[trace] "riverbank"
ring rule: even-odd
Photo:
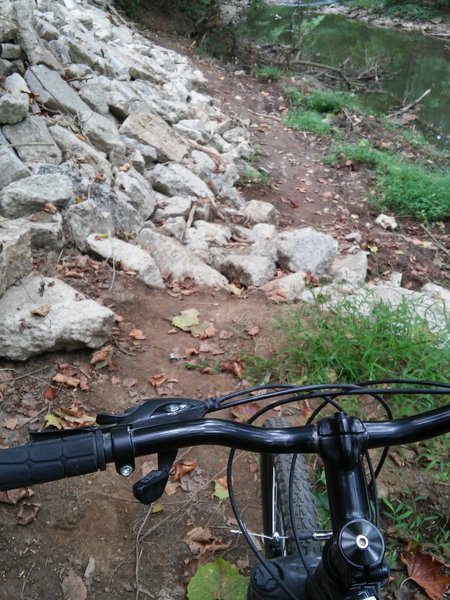
[[[322,7],[318,12],[322,14],[339,14],[344,15],[348,18],[364,22],[372,26],[421,33],[442,39],[446,39],[450,38],[450,20],[446,20],[441,17],[427,21],[421,22],[402,19],[382,15],[378,12],[370,11],[357,7],[357,8],[335,4]]]

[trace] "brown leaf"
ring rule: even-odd
[[[138,329],[132,329],[129,334],[129,338],[130,337],[136,340],[144,340],[146,339],[144,334],[142,330]]]
[[[431,555],[422,553],[419,548],[414,551],[405,551],[400,556],[401,561],[406,565],[409,577],[422,588],[431,600],[442,600],[450,584],[450,577],[443,572],[444,565]]]
[[[221,330],[219,334],[219,339],[224,340],[230,339],[233,335],[233,333],[229,331],[225,330]]]
[[[17,524],[24,526],[34,521],[40,509],[41,505],[37,503],[28,502],[24,502],[21,507],[16,517]]]
[[[80,384],[80,379],[63,373],[57,373],[52,379],[53,382],[64,384],[70,387],[77,388]]]
[[[153,375],[148,378],[148,382],[154,387],[156,388],[160,386],[168,380],[167,376],[163,374],[155,374],[157,375]]]
[[[260,329],[258,325],[255,325],[247,329],[247,334],[252,337],[254,337],[259,334],[260,330]]]
[[[179,481],[183,476],[193,471],[197,468],[197,461],[188,461],[180,460],[175,464],[174,468],[175,470],[172,476],[172,481],[175,482]]]
[[[112,345],[107,345],[93,353],[92,358],[91,356],[90,364],[95,365],[97,369],[102,368],[110,364],[113,356],[114,351]]]
[[[58,212],[58,208],[52,203],[50,202],[46,202],[48,203],[45,203],[42,210],[48,213],[53,214],[57,213]]]
[[[84,275],[82,272],[75,270],[68,270],[64,272],[64,276],[66,277],[78,279],[83,279]]]
[[[165,490],[164,490],[166,494],[170,496],[175,494],[177,489],[177,485],[175,483],[169,482],[166,485]]]
[[[252,402],[252,403],[240,405],[231,408],[230,411],[233,416],[237,421],[242,422],[247,422],[249,418],[251,418],[259,409],[259,408],[256,402]]]
[[[38,307],[31,309],[30,312],[33,316],[46,317],[49,312],[51,308],[51,304],[45,304]]]
[[[62,580],[61,586],[63,591],[64,599],[67,600],[87,600],[88,595],[86,586],[84,584],[82,578],[78,575],[72,570],[70,570],[66,577]]]
[[[43,396],[46,400],[53,401],[55,398],[58,392],[57,388],[53,387],[49,387],[48,389],[47,387],[43,393]]]
[[[0,502],[7,504],[15,505],[22,499],[27,497],[31,497],[34,493],[31,488],[19,488],[15,489],[6,491],[0,491]]]
[[[201,339],[205,339],[213,337],[217,334],[217,330],[215,328],[212,324],[209,324],[206,328],[201,331],[196,337],[198,337]]]
[[[221,366],[222,371],[229,372],[235,375],[237,378],[242,379],[245,367],[244,362],[240,359],[230,359],[230,360],[223,362]]]
[[[13,430],[18,426],[18,419],[14,417],[10,417],[12,418],[5,419],[3,423],[3,425],[6,429]]]

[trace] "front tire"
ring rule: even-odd
[[[289,508],[289,480],[293,454],[261,454],[261,488],[264,535],[271,539],[264,538],[265,554],[266,558],[272,558],[297,554],[297,548],[294,537]],[[305,461],[303,455],[297,455],[293,479],[293,513],[295,517],[296,531],[318,531],[318,524],[314,501]],[[321,555],[321,545],[319,541],[312,540],[300,540],[300,547],[305,557]],[[269,419],[264,423],[264,427],[283,429],[290,426],[289,422],[282,418],[276,417]]]

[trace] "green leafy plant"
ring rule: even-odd
[[[247,368],[247,374],[257,381],[268,380],[298,382],[304,384],[327,382],[350,382],[395,377],[434,380],[448,380],[450,376],[450,365],[447,359],[450,354],[450,340],[448,322],[436,331],[431,331],[426,321],[418,313],[420,307],[403,302],[395,308],[382,303],[375,303],[369,294],[357,303],[351,300],[345,301],[325,313],[319,304],[304,304],[282,311],[274,321],[274,346],[264,352],[258,347],[244,357]],[[432,398],[422,397],[406,400],[397,408],[402,415],[411,411],[410,401],[416,410],[434,407]]]
[[[400,214],[416,217],[421,220],[435,222],[450,216],[450,173],[446,170],[435,168],[430,168],[418,162],[414,163],[404,159],[399,155],[389,151],[375,149],[371,143],[365,140],[361,140],[355,144],[341,144],[333,147],[327,158],[327,162],[336,163],[344,161],[350,161],[355,164],[364,165],[374,169],[377,175],[377,188],[378,196],[371,202],[382,208],[391,209]]]
[[[290,110],[284,120],[285,125],[295,130],[312,133],[318,136],[324,136],[331,135],[335,130],[329,121],[316,111],[296,109],[297,110]]]
[[[189,582],[187,590],[187,596],[189,600],[244,600],[246,597],[249,578],[240,574],[238,568],[220,557],[216,557],[215,562],[208,563],[199,567],[196,573]]]
[[[266,173],[262,172],[255,168],[250,166],[246,166],[243,171],[240,177],[239,182],[240,185],[244,185],[248,184],[257,183],[265,185],[269,185],[270,181],[270,176]]]
[[[262,66],[254,69],[254,76],[258,79],[264,81],[270,81],[274,82],[278,81],[281,76],[281,71],[278,67],[270,65]]]

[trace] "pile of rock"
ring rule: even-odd
[[[91,252],[135,272],[149,288],[163,288],[166,275],[174,279],[190,277],[199,284],[227,288],[232,281],[244,286],[263,286],[269,295],[275,290],[288,300],[308,299],[304,275],[355,285],[364,284],[367,267],[367,256],[354,245],[346,257],[338,257],[338,244],[332,237],[311,229],[279,231],[280,213],[269,203],[244,200],[235,187],[246,161],[254,155],[246,123],[233,123],[213,102],[212,98],[196,90],[205,79],[187,58],[155,44],[125,24],[104,0],[0,0],[0,315],[0,356],[23,360],[41,351],[103,344],[113,325],[113,313],[59,281],[44,278],[32,272],[32,252],[38,250],[58,254],[66,244],[74,245],[82,252]],[[274,277],[280,268],[293,272],[280,280]]]

